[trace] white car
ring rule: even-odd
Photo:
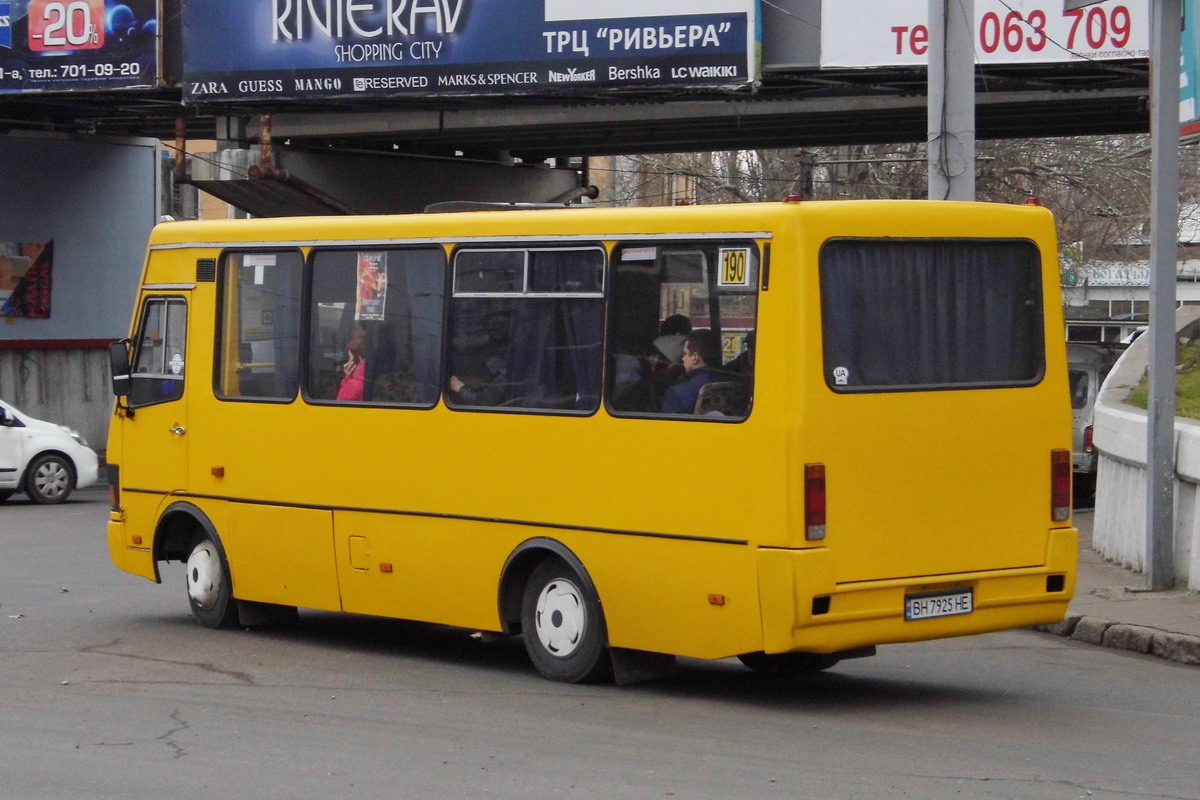
[[[0,503],[19,491],[24,491],[33,502],[43,504],[61,503],[76,489],[94,485],[98,479],[98,456],[78,433],[69,428],[30,417],[7,403],[0,401]]]

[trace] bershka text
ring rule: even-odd
[[[350,38],[369,39],[380,37],[409,36],[421,32],[442,35],[455,33],[469,0],[271,0],[273,25],[272,41],[303,41],[320,34],[334,40]]]

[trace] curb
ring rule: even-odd
[[[1069,615],[1060,623],[1033,626],[1033,630],[1059,636],[1086,643],[1147,654],[1189,666],[1200,666],[1200,636],[1194,636],[1146,626],[1126,624],[1091,616]]]

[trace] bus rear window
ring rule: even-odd
[[[1028,240],[965,239],[961,240],[843,239],[827,241],[820,254],[820,275],[825,380],[837,392],[888,391],[1030,385],[1039,381],[1045,368],[1039,250]]]

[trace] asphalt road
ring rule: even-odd
[[[88,489],[61,507],[35,507],[16,497],[0,508],[0,798],[14,800],[250,798],[637,798],[1200,798],[1200,670],[1024,630],[945,642],[881,647],[876,658],[844,662],[825,674],[786,684],[762,680],[734,661],[686,661],[681,675],[629,687],[561,685],[537,677],[518,642],[481,643],[459,629],[304,611],[296,628],[277,632],[209,631],[190,621],[181,566],[174,564],[162,586],[119,572],[110,564],[104,544],[105,493]]]

